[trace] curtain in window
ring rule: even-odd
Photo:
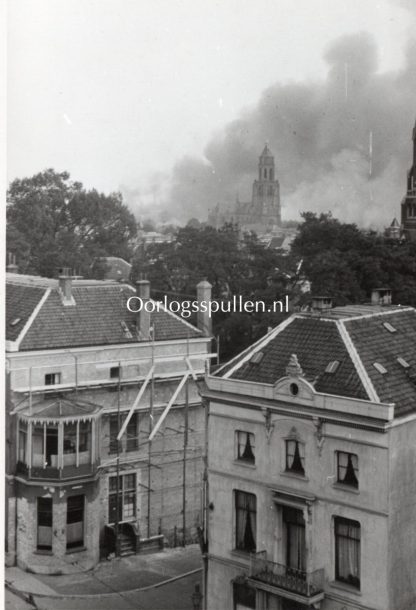
[[[354,522],[349,522],[345,520],[337,520],[335,524],[336,530],[337,556],[337,578],[359,587],[360,579],[360,527],[358,523]]]
[[[343,452],[338,452],[338,481],[345,484],[356,486],[358,486],[358,480],[356,474],[358,470],[358,459],[357,455],[347,453]]]
[[[256,545],[255,537],[256,535],[256,495],[243,492],[236,492],[236,545],[237,549],[248,551],[255,551]]]
[[[297,570],[305,571],[305,527],[297,524],[288,524],[288,566]]]
[[[287,507],[284,507],[283,518],[286,525],[287,547],[287,566],[296,570],[305,571],[306,567],[305,561],[306,557],[305,532],[305,526],[303,514],[301,510]]]
[[[304,446],[299,442],[295,440],[287,440],[286,443],[286,469],[300,472],[304,472]]]
[[[253,450],[254,448],[254,434],[246,432],[238,432],[238,437],[239,451],[238,458],[252,462],[254,462],[255,458]]]

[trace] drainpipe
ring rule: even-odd
[[[119,504],[120,484],[119,480],[120,472],[120,447],[121,439],[119,440],[117,434],[117,448],[116,471],[116,508],[115,531],[115,556],[118,557],[120,556],[120,547],[119,524]],[[120,402],[121,380],[121,361],[118,364],[119,369],[118,392],[117,417],[117,424],[118,432],[120,429]]]
[[[204,463],[203,482],[204,497],[203,516],[203,545],[204,545],[202,557],[203,563],[203,588],[202,592],[203,598],[203,610],[207,610],[208,571],[208,547],[209,497],[208,474],[208,433],[209,411],[209,401],[202,398],[204,407],[204,454],[203,459]]]

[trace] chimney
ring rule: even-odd
[[[136,292],[138,297],[142,300],[143,304],[140,311],[137,313],[136,326],[139,332],[141,340],[150,340],[150,311],[147,311],[145,307],[146,303],[150,300],[150,282],[147,280],[140,280],[136,282]]]
[[[65,306],[72,306],[76,305],[75,300],[72,294],[72,279],[73,279],[70,267],[63,267],[58,269],[59,289],[61,296],[62,304]]]
[[[311,308],[314,313],[326,313],[332,309],[332,297],[324,296],[316,296],[312,297],[312,301]]]
[[[9,273],[18,273],[18,267],[16,263],[16,255],[13,253],[8,252],[7,255],[7,262],[6,271]]]
[[[392,301],[392,297],[391,290],[387,288],[378,288],[372,290],[371,297],[371,305],[379,305],[383,306],[387,305],[391,305]]]
[[[209,314],[209,311],[206,311],[208,304],[211,300],[212,294],[212,285],[208,281],[204,280],[197,284],[197,300],[199,305],[197,315],[197,326],[202,332],[204,336],[208,337],[212,337],[212,320]]]

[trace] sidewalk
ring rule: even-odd
[[[5,577],[6,585],[10,590],[33,595],[37,597],[58,598],[72,598],[94,596],[109,596],[127,591],[141,591],[158,587],[164,583],[195,574],[197,577],[202,567],[200,549],[198,545],[191,545],[184,548],[168,549],[154,554],[136,555],[102,562],[94,569],[89,572],[54,576],[30,574],[16,567],[10,568],[5,568]]]

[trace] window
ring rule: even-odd
[[[120,367],[118,366],[114,367],[111,367],[110,370],[110,378],[113,379],[119,379],[120,375]]]
[[[335,579],[360,589],[360,525],[358,522],[338,517],[335,517],[334,523],[335,527]]]
[[[91,447],[91,432],[92,422],[87,421],[83,422],[79,422],[79,445],[78,449],[80,454],[84,454],[84,456],[80,456],[80,462],[82,458],[89,458]]]
[[[346,485],[353,487],[358,488],[358,456],[354,454],[343,452],[337,451],[337,482]]]
[[[37,500],[37,550],[52,550],[52,498],[43,498],[39,497]]]
[[[127,441],[126,444],[126,451],[135,451],[138,447],[138,436],[137,423],[138,421],[137,412],[133,412],[133,413],[127,425],[126,432]]]
[[[301,571],[305,571],[306,567],[305,524],[302,510],[289,507],[283,507],[283,520],[286,531],[286,564],[288,568]]]
[[[253,494],[240,491],[235,491],[235,503],[236,525],[236,549],[248,552],[254,552],[256,549],[256,496]]]
[[[305,474],[304,463],[305,460],[304,455],[304,445],[297,440],[286,440],[286,471],[293,472],[301,474]]]
[[[134,520],[136,517],[136,474],[135,473],[120,475],[119,478],[118,494],[117,491],[117,476],[111,476],[109,479],[109,523],[116,523],[117,511],[117,505],[118,507],[118,522],[123,521]]]
[[[64,437],[63,450],[64,454],[76,454],[77,436],[77,423],[64,423]]]
[[[89,420],[83,422],[69,423],[65,423],[63,429],[63,466],[77,466],[90,463],[91,457],[91,430],[92,424]]]
[[[246,432],[242,431],[236,431],[237,455],[237,460],[238,460],[253,464],[255,463],[255,456],[254,452],[255,448],[254,441],[255,437],[253,433]]]
[[[27,465],[27,423],[21,420],[19,422],[19,439],[18,460],[23,463]]]
[[[109,453],[117,453],[118,446],[117,435],[118,437],[119,428],[121,425],[121,415],[120,418],[120,426],[118,420],[118,414],[110,414],[109,419],[109,434],[110,438],[109,443]]]
[[[57,385],[61,383],[61,373],[47,373],[49,374],[45,374],[45,385]]]
[[[67,498],[67,524],[66,529],[67,541],[66,548],[70,549],[83,546],[84,542],[84,495],[78,495]]]
[[[234,609],[237,610],[255,610],[256,606],[256,593],[255,589],[251,587],[244,583],[239,583],[235,582],[233,585]]]
[[[41,425],[39,426],[34,426],[32,434],[32,466],[37,467],[45,468],[49,466],[56,468],[58,467],[58,426],[53,426]]]

